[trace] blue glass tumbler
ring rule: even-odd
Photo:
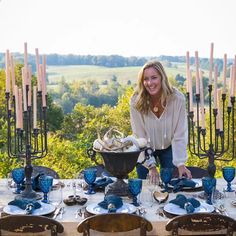
[[[12,172],[12,176],[13,180],[17,185],[17,187],[14,193],[19,194],[21,193],[21,184],[22,184],[25,177],[25,175],[24,168],[15,168],[17,169],[13,169]]]
[[[95,182],[96,178],[97,170],[92,168],[88,168],[90,169],[85,169],[84,172],[84,178],[86,182],[88,185],[88,190],[84,193],[89,195],[91,194],[95,194],[95,192],[93,188],[93,183]]]
[[[215,189],[216,185],[216,179],[211,177],[203,177],[202,180],[202,184],[205,194],[206,192],[207,198],[206,203],[207,203],[211,205],[212,205],[212,197],[213,189]]]
[[[232,182],[235,177],[235,168],[231,166],[226,166],[228,167],[223,167],[222,170],[224,179],[227,181],[227,185],[226,192],[231,192],[235,191],[231,188],[231,180]]]
[[[141,193],[142,187],[142,180],[140,179],[128,179],[128,187],[131,194],[133,198],[133,200],[132,204],[135,206],[139,206],[139,203],[137,201],[137,196]]]
[[[45,175],[39,177],[39,184],[40,188],[44,195],[43,194],[43,198],[42,202],[47,203],[49,203],[48,194],[50,192],[53,182],[53,177],[49,176],[43,176]]]

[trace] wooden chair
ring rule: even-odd
[[[153,227],[152,226],[152,225],[149,221],[142,217],[137,215],[125,213],[108,213],[106,214],[100,214],[92,216],[89,217],[80,222],[77,227],[77,231],[81,233],[85,236],[89,236],[90,234],[90,229],[100,232],[125,232],[137,229],[140,229],[140,236],[145,236],[147,231],[151,231]]]
[[[187,168],[191,171],[192,177],[193,178],[200,178],[204,177],[209,176],[208,171],[205,169],[199,167],[191,166],[187,166]],[[176,168],[175,167],[173,174],[173,178],[177,178],[179,177],[178,173],[178,169]]]
[[[47,233],[47,231],[51,231],[51,236],[56,236],[59,234],[57,233],[62,233],[64,232],[64,228],[62,224],[55,220],[45,217],[41,216],[23,215],[11,215],[0,218],[0,235],[2,235],[2,230],[9,232],[20,233],[18,234],[29,233],[39,233],[43,232]]]
[[[172,232],[172,236],[183,235],[185,234],[179,234],[179,230],[183,230],[191,232],[201,232],[201,235],[209,235],[209,233],[214,233],[214,235],[217,235],[217,231],[225,230],[225,233],[219,233],[219,235],[225,235],[229,236],[233,235],[233,232],[236,231],[236,221],[233,219],[227,216],[218,214],[208,213],[194,213],[192,214],[188,214],[181,216],[179,216],[175,217],[168,222],[166,226],[166,230]],[[204,232],[205,234],[202,233]]]

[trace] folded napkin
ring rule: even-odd
[[[188,212],[186,213],[191,213],[195,211],[195,207],[196,208],[200,206],[200,202],[194,198],[185,198],[187,197],[181,194],[178,194],[175,199],[174,199],[170,201],[169,202],[179,206],[180,207],[186,210]]]
[[[177,192],[182,190],[184,188],[182,187],[187,187],[194,188],[196,186],[196,182],[193,181],[193,180],[185,178],[177,178],[179,179],[174,179],[170,181],[170,185],[174,186],[173,187],[173,192]]]
[[[105,177],[97,180],[93,183],[93,187],[96,189],[101,188],[105,188],[108,184],[113,183],[113,180],[112,179],[108,177]]]
[[[13,205],[18,207],[26,211],[27,214],[31,214],[35,208],[36,209],[37,209],[41,207],[41,204],[38,202],[34,200],[22,199],[16,199],[8,203],[8,205]]]
[[[114,195],[107,195],[109,196],[105,196],[104,200],[102,202],[98,203],[99,206],[105,209],[108,209],[108,212],[116,212],[116,210],[123,206],[122,198],[118,196]]]

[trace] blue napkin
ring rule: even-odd
[[[34,200],[22,199],[16,199],[8,203],[8,205],[13,205],[18,207],[26,211],[27,214],[31,214],[35,208],[36,209],[37,209],[41,207],[41,204],[38,202]]]
[[[169,202],[179,206],[180,207],[186,210],[188,212],[186,213],[191,213],[195,211],[195,207],[196,208],[200,206],[200,202],[194,198],[185,198],[187,197],[181,194],[178,194],[175,199],[174,199],[170,201]]]
[[[105,188],[108,184],[113,183],[113,180],[112,179],[108,177],[105,177],[97,180],[93,183],[93,187],[96,189],[101,188]]]
[[[109,196],[105,196],[104,200],[102,202],[98,203],[99,206],[105,209],[108,209],[108,212],[116,212],[117,209],[121,207],[122,207],[123,203],[122,198],[118,196],[114,195],[107,195]]]
[[[174,193],[182,190],[184,188],[182,187],[187,187],[194,188],[196,186],[196,182],[193,181],[193,180],[185,178],[177,178],[179,179],[174,179],[170,181],[170,185],[174,186],[173,187],[173,191]]]

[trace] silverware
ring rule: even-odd
[[[64,207],[61,207],[60,214],[60,219],[64,218],[63,217],[63,213],[64,215],[65,211]]]
[[[56,218],[59,214],[61,210],[61,207],[57,207],[59,208],[56,208],[55,213],[54,211],[53,219],[57,219]]]

